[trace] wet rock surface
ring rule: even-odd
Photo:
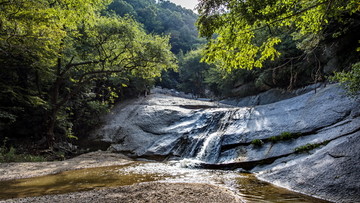
[[[314,196],[321,197],[325,199],[337,202],[360,202],[360,166],[358,163],[360,159],[360,148],[359,144],[360,140],[360,133],[359,131],[351,135],[340,139],[335,142],[331,143],[324,147],[315,151],[311,151],[307,156],[297,157],[293,157],[293,159],[279,161],[271,167],[268,167],[266,170],[262,169],[258,176],[259,178],[281,186],[296,190]]]
[[[355,132],[360,129],[359,106],[360,102],[347,97],[341,89],[335,85],[330,86],[303,94],[299,96],[269,104],[252,107],[236,107],[222,106],[218,103],[193,100],[159,94],[154,94],[125,106],[120,106],[110,115],[106,119],[106,125],[93,134],[93,140],[101,141],[110,143],[112,151],[126,153],[135,157],[190,157],[204,158],[204,161],[214,163],[257,160],[272,157],[280,156],[294,152],[296,148],[309,144],[330,141]],[[293,138],[279,140],[275,138],[286,132],[300,135]],[[254,139],[262,142],[262,147],[253,145]],[[206,144],[211,150],[204,149]]]
[[[227,106],[219,103],[194,100],[160,94],[154,94],[126,105],[119,106],[113,113],[106,118],[107,124],[93,134],[93,140],[109,142],[112,150],[136,157],[163,159],[175,159],[190,158],[202,161],[210,167],[215,165],[219,168],[231,165],[230,169],[241,167],[243,163],[252,165],[243,169],[258,173],[263,180],[277,183],[281,186],[327,199],[338,201],[350,202],[359,200],[358,190],[359,185],[353,181],[359,180],[358,160],[359,145],[355,141],[359,139],[360,121],[360,101],[347,97],[341,88],[334,84],[326,86],[317,86],[316,91],[301,90],[297,91],[296,95],[284,96],[285,100],[275,102],[274,98],[262,99],[267,104],[247,107]],[[285,132],[296,136],[284,138],[278,139]],[[344,151],[345,155],[334,152]],[[307,175],[311,172],[312,176]]]

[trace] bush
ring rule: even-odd
[[[360,62],[359,62],[352,65],[352,70],[349,72],[341,72],[335,73],[335,75],[334,76],[329,79],[333,81],[338,81],[342,85],[349,95],[355,97],[359,95],[360,91]]]
[[[273,136],[267,139],[271,140],[269,141],[276,143],[274,142],[284,141],[300,137],[301,135],[301,133],[294,133],[288,132],[285,132],[281,133],[281,134],[277,136]]]
[[[307,152],[311,150],[315,149],[321,146],[326,145],[330,142],[328,141],[324,141],[324,142],[309,144],[311,143],[295,148],[295,152],[298,153],[302,153]]]
[[[256,139],[252,141],[251,144],[253,144],[255,146],[259,147],[263,145],[265,143],[263,141],[259,139]]]
[[[16,150],[14,147],[10,147],[9,150],[6,146],[7,138],[5,138],[3,142],[3,144],[0,148],[0,163],[13,162],[41,162],[46,161],[46,158],[41,156],[36,156],[28,154],[18,154],[17,155]]]
[[[0,151],[0,163],[15,162],[42,162],[47,161],[45,157],[40,156],[36,156],[27,154],[18,154],[17,155],[16,150],[14,147],[10,147],[10,149],[8,150],[1,148]]]

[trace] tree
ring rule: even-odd
[[[148,34],[143,30],[139,24],[130,18],[122,18],[115,16],[101,16],[100,12],[110,2],[101,0],[81,1],[68,0],[62,1],[29,1],[15,0],[0,3],[2,12],[0,17],[1,21],[1,60],[9,64],[5,68],[24,67],[29,76],[18,81],[31,84],[27,93],[23,91],[15,92],[17,83],[6,87],[13,92],[11,97],[16,98],[21,95],[31,98],[31,102],[41,105],[46,114],[45,136],[50,148],[54,142],[54,129],[58,120],[58,115],[61,110],[65,109],[69,101],[76,95],[82,92],[84,88],[100,78],[114,77],[125,78],[132,76],[147,78],[159,76],[162,70],[175,67],[175,58],[170,51],[169,38]],[[1,98],[5,98],[6,92],[1,92]],[[14,77],[21,77],[22,70]],[[5,85],[3,78],[0,85]]]
[[[129,15],[144,25],[145,30],[149,33],[154,33],[162,35],[169,35],[170,37],[171,50],[174,54],[185,53],[195,49],[206,42],[203,38],[198,38],[198,32],[195,26],[196,21],[198,16],[191,10],[183,8],[169,1],[161,0],[157,1],[153,0],[115,0],[108,7],[109,12],[113,11],[117,14],[122,16]],[[177,87],[179,83],[179,74],[173,70],[163,71],[161,78],[158,79],[156,84],[160,86],[172,89]],[[131,9],[128,8],[130,4]]]
[[[108,10],[112,11],[121,16],[129,15],[144,25],[144,27],[148,33],[166,34],[171,36],[170,41],[173,53],[178,54],[181,50],[186,53],[192,49],[195,49],[197,45],[204,43],[204,39],[199,39],[195,23],[198,16],[193,11],[186,9],[168,1],[132,0],[114,0],[114,2],[110,4]]]
[[[43,96],[47,93],[48,82],[53,79],[53,70],[49,67],[54,67],[68,30],[77,30],[77,22],[87,18],[90,23],[94,16],[94,11],[99,9],[104,8],[106,1],[97,0],[85,1],[75,1],[67,0],[63,2],[42,0],[36,1],[13,0],[9,1],[1,0],[0,5],[0,60],[2,64],[0,78],[0,84],[1,88],[0,92],[1,110],[11,123],[5,121],[5,126],[20,120],[24,120],[25,115],[35,115],[34,111],[43,112],[48,109],[47,98]]]
[[[198,7],[198,11],[200,15],[199,19],[197,23],[201,36],[207,37],[210,40],[205,51],[205,56],[203,60],[209,63],[218,63],[220,67],[229,71],[240,68],[249,69],[263,67],[264,61],[273,60],[281,54],[277,49],[277,45],[281,43],[281,39],[271,34],[273,29],[277,28],[288,29],[293,29],[293,37],[303,49],[310,51],[317,47],[323,38],[328,28],[332,24],[336,23],[348,25],[354,22],[359,14],[360,8],[359,4],[357,0],[317,0],[313,1],[303,0],[271,0],[267,1],[257,0],[200,0]],[[258,31],[266,29],[271,33],[266,38],[258,38],[262,33]],[[345,30],[333,30],[329,35],[338,34]]]
[[[53,133],[56,119],[56,115],[60,108],[76,94],[80,91],[83,86],[96,78],[100,75],[108,75],[120,77],[127,77],[127,75],[135,75],[144,78],[160,76],[161,70],[174,67],[172,55],[168,43],[168,38],[164,38],[157,36],[147,35],[141,30],[139,25],[132,20],[114,17],[99,17],[93,26],[82,25],[82,37],[73,37],[69,39],[70,45],[59,60],[56,69],[56,78],[50,92],[51,98],[50,102],[52,111],[48,119],[48,140],[54,137]],[[61,94],[60,89],[66,82],[69,89]],[[74,50],[73,44],[78,45]]]
[[[191,51],[186,54],[185,55],[180,61],[179,67],[180,83],[179,88],[180,90],[185,92],[195,94],[193,95],[205,96],[205,88],[206,90],[205,78],[209,69],[210,69],[210,65],[200,62],[202,56],[201,52],[203,51],[200,49],[192,51]]]

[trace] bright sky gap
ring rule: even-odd
[[[197,0],[169,0],[169,1],[181,6],[186,8],[189,9],[194,10],[194,9],[196,6],[198,2]]]

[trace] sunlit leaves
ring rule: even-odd
[[[332,80],[340,82],[341,85],[346,89],[348,94],[355,97],[360,95],[360,62],[357,63],[352,65],[352,70],[349,72],[339,72],[337,73],[331,78]]]
[[[72,37],[78,34],[78,26],[79,22],[85,22],[89,24],[93,23],[97,16],[96,12],[103,8],[110,1],[94,0],[68,0],[56,1],[40,0],[36,1],[14,0],[2,1],[0,5],[0,42],[1,46],[5,46],[6,50],[16,55],[25,55],[28,57],[37,59],[33,65],[37,67],[48,67],[55,64],[57,57],[61,51],[64,39],[71,33]],[[22,50],[22,53],[13,53],[12,50]]]
[[[229,71],[240,68],[247,69],[251,69],[255,67],[260,68],[265,60],[274,60],[280,53],[273,47],[281,41],[279,38],[274,37],[270,38],[265,41],[259,41],[258,43],[254,43],[256,35],[255,31],[247,24],[245,20],[239,19],[236,25],[229,24],[221,27],[221,34],[216,38],[211,40],[207,48],[204,53],[205,53],[204,61],[210,63],[217,63],[217,61],[221,61],[220,63],[220,67]]]
[[[354,15],[360,11],[359,1],[351,0],[346,1],[340,0],[253,0],[242,1],[231,0],[201,0],[198,9],[200,16],[198,22],[198,26],[201,35],[209,39],[216,38],[209,41],[204,60],[209,63],[216,63],[221,64],[221,68],[228,70],[240,68],[250,69],[256,67],[261,67],[266,60],[274,60],[280,53],[276,50],[276,46],[281,40],[272,35],[271,29],[285,29],[290,28],[294,30],[293,38],[301,42],[299,46],[305,50],[310,50],[317,46],[321,39],[321,35],[324,29],[332,21],[345,22],[349,15]],[[267,29],[271,30],[267,36],[258,36],[257,32],[266,32]]]

